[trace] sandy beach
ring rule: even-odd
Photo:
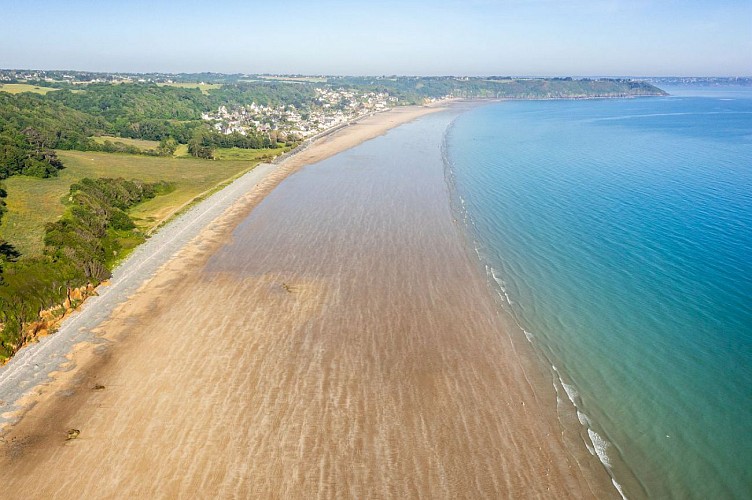
[[[131,297],[114,306],[112,313],[92,321],[89,341],[76,343],[66,369],[28,393],[18,421],[2,430],[0,463],[4,498],[493,498],[618,498],[598,460],[577,444],[557,417],[555,388],[523,340],[511,336],[452,215],[443,171],[436,169],[436,132],[452,119],[444,108],[410,107],[371,116],[323,138],[253,181],[254,185],[155,272]],[[69,429],[80,430],[75,439],[66,440]]]

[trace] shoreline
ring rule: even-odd
[[[25,346],[0,367],[0,438],[30,410],[41,399],[46,387],[76,367],[75,355],[86,345],[95,345],[102,342],[91,331],[113,314],[116,308],[140,292],[161,268],[173,260],[214,223],[221,219],[224,228],[238,222],[275,187],[287,177],[302,167],[322,160],[358,145],[395,127],[429,113],[443,110],[443,103],[432,106],[393,108],[385,112],[374,113],[322,132],[307,140],[301,145],[271,162],[259,164],[210,196],[189,207],[165,223],[127,258],[113,269],[113,277],[95,289],[95,295],[91,296],[63,320],[56,332]]]
[[[147,337],[146,332],[134,331],[140,322],[148,322],[147,317],[160,317],[167,321],[181,323],[185,319],[176,317],[172,311],[178,297],[184,298],[177,303],[184,304],[197,298],[193,287],[209,287],[211,283],[205,283],[207,276],[198,277],[193,270],[203,268],[216,251],[236,242],[235,229],[268,194],[287,177],[304,166],[321,161],[379,135],[396,126],[428,113],[445,109],[441,108],[420,108],[393,114],[385,120],[372,120],[359,129],[345,128],[345,133],[340,134],[336,132],[284,161],[277,169],[271,169],[258,182],[252,192],[243,195],[218,218],[201,231],[200,236],[192,239],[178,254],[169,259],[132,298],[121,304],[115,311],[100,327],[88,341],[100,343],[79,344],[73,359],[77,368],[58,374],[54,381],[43,387],[42,395],[37,395],[34,402],[27,403],[30,408],[27,417],[39,417],[23,419],[2,436],[10,444],[8,451],[19,456],[8,463],[16,470],[25,461],[36,463],[35,459],[49,454],[50,447],[59,441],[67,425],[74,425],[82,403],[105,405],[114,403],[108,396],[109,388],[118,393],[119,378],[109,380],[119,366],[129,362],[131,358],[128,354],[138,353],[150,362],[154,362],[145,352],[151,344],[157,345],[165,339]],[[513,346],[512,351],[502,357],[517,366],[512,373],[524,373],[523,379],[513,379],[506,383],[513,383],[515,397],[522,397],[522,413],[517,409],[507,408],[516,416],[510,421],[522,426],[518,430],[525,439],[532,439],[541,445],[547,444],[547,438],[529,433],[531,429],[548,428],[550,432],[556,426],[547,420],[557,415],[537,414],[546,401],[541,402],[535,385],[543,387],[540,367],[530,366],[531,358],[517,352],[518,347],[525,349],[524,345],[517,345],[509,331],[505,332]],[[586,481],[584,486],[577,477],[585,471],[576,474],[571,470],[574,461],[581,470],[584,465],[580,463],[578,457],[553,456],[551,462],[546,461],[539,463],[532,455],[519,457],[523,460],[534,460],[529,464],[523,466],[523,470],[532,464],[533,468],[546,466],[546,476],[550,467],[555,467],[558,471],[556,475],[559,486],[566,483],[582,492],[587,491],[593,496],[595,492],[604,493],[599,487]],[[305,301],[300,305],[318,311],[323,305],[318,297],[322,284],[315,281],[293,282],[293,289]],[[259,278],[267,291],[260,296],[279,307],[284,304],[285,293],[274,284],[279,278],[264,275]],[[157,364],[167,371],[165,376],[153,380],[168,384],[159,388],[146,387],[142,389],[156,395],[160,394],[159,389],[169,392],[172,372],[177,377],[181,368],[175,361],[163,360]],[[210,281],[233,284],[236,279],[225,273],[213,273]],[[119,397],[136,404],[144,405],[143,396],[127,392]],[[223,350],[217,350],[215,346],[207,346],[213,355],[198,361],[197,367],[223,354]],[[98,421],[94,411],[86,425],[81,426],[85,437],[96,425]],[[65,444],[55,455],[65,454],[67,449],[86,445],[82,442],[75,441]],[[221,309],[222,303],[209,296],[202,296],[202,301]],[[58,425],[45,424],[45,415],[54,415]],[[573,476],[567,479],[562,474],[561,468],[566,469],[567,463]],[[103,392],[94,395],[91,391],[103,381]],[[501,348],[493,338],[486,337],[485,342],[491,342],[494,350]],[[472,250],[465,245],[466,258],[470,258]],[[139,379],[131,371],[130,376],[131,384]],[[538,481],[528,476],[521,484]],[[292,294],[283,280],[282,288]],[[531,421],[525,416],[532,410]],[[577,496],[566,487],[563,491]],[[70,449],[67,454],[76,454],[76,450]],[[140,429],[132,429],[132,433],[139,434]],[[515,446],[506,453],[514,454]],[[182,315],[191,310],[183,308]],[[179,344],[190,343],[189,338]],[[168,488],[162,491],[177,492]],[[232,377],[227,382],[234,385]],[[211,414],[214,410],[203,408]],[[508,456],[505,461],[516,459]],[[525,409],[525,400],[528,406],[531,410]],[[200,407],[195,410],[201,416]],[[455,224],[454,229],[463,229]],[[493,297],[488,289],[489,299]],[[226,367],[232,371],[232,364]],[[32,440],[25,441],[30,435]],[[312,313],[304,311],[306,316]],[[542,474],[538,480],[543,480]]]
[[[597,441],[603,439],[580,419],[585,418],[566,385],[559,371],[543,350],[541,345],[537,344],[532,333],[526,330],[507,306],[511,305],[511,300],[487,256],[483,255],[479,246],[478,235],[472,215],[468,210],[457,186],[456,176],[447,149],[449,134],[458,116],[446,128],[442,144],[442,156],[444,163],[444,173],[452,215],[465,246],[468,258],[476,264],[478,274],[483,276],[486,282],[489,294],[494,300],[506,326],[505,331],[521,356],[531,358],[534,364],[528,367],[528,374],[536,379],[532,387],[543,395],[553,389],[557,403],[555,410],[556,417],[563,430],[562,435],[568,451],[578,463],[586,463],[596,459],[600,470],[583,470],[589,481],[602,486],[604,480],[610,481],[614,489],[611,493],[625,500],[623,485],[618,482],[605,454],[605,450],[598,449]],[[572,405],[562,404],[567,401]]]

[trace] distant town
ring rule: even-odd
[[[44,95],[50,100],[81,111],[113,121],[106,133],[132,139],[161,140],[171,137],[181,143],[208,141],[197,131],[203,126],[214,134],[262,138],[254,141],[235,140],[234,145],[241,147],[258,147],[270,143],[294,143],[366,115],[384,110],[397,105],[426,104],[451,98],[536,99],[611,97],[631,97],[645,95],[661,95],[660,83],[703,85],[752,84],[750,78],[617,78],[557,77],[553,78],[496,76],[478,77],[456,76],[345,76],[199,73],[191,74],[104,72],[61,70],[0,69],[0,91],[12,94],[31,93]],[[90,149],[96,146],[82,138],[68,141],[71,148]],[[209,156],[209,150],[194,145],[189,152],[196,156]],[[145,113],[138,112],[146,101],[157,107],[162,103],[166,107],[160,113],[153,106]],[[72,126],[69,136],[77,135],[76,128]]]
[[[397,103],[397,98],[382,92],[365,92],[343,89],[314,88],[315,96],[313,101],[305,110],[296,108],[293,104],[285,104],[265,106],[254,102],[249,105],[233,107],[220,106],[216,112],[202,113],[202,118],[210,123],[215,130],[224,134],[239,133],[245,135],[250,132],[275,133],[278,141],[298,141],[371,113],[385,110]]]

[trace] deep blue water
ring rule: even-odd
[[[447,133],[446,148],[455,189],[466,214],[470,232],[482,260],[498,283],[504,307],[527,333],[536,351],[552,366],[552,377],[567,385],[561,399],[576,402],[583,425],[583,444],[598,451],[628,498],[749,498],[752,493],[752,91],[738,90],[698,96],[684,90],[680,96],[617,100],[504,102],[477,108],[459,116]]]

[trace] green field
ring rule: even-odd
[[[219,148],[215,150],[215,157],[219,160],[261,161],[270,161],[275,156],[290,150],[292,148],[286,147],[271,149],[252,149],[230,148]]]
[[[4,216],[0,228],[0,234],[24,255],[37,255],[43,250],[44,225],[62,215],[64,211],[63,199],[69,192],[70,185],[85,177],[121,177],[152,182],[162,180],[174,183],[175,188],[172,192],[157,197],[135,207],[130,213],[139,228],[147,232],[158,226],[197,198],[201,197],[255,166],[260,161],[236,160],[213,161],[188,158],[170,158],[94,152],[57,151],[66,168],[56,178],[44,179],[22,176],[13,176],[4,181],[8,194],[6,201],[8,210]],[[258,158],[271,153],[280,153],[282,149],[254,151]]]
[[[104,142],[108,140],[114,143],[119,142],[131,146],[137,147],[142,150],[157,149],[159,146],[159,141],[154,141],[138,139],[116,137],[114,136],[95,136],[91,138],[99,144],[104,144]]]
[[[0,92],[6,92],[12,94],[17,94],[25,92],[30,92],[44,95],[52,91],[59,90],[59,89],[47,87],[39,87],[34,85],[13,83],[14,84],[0,84]]]
[[[200,89],[202,93],[207,94],[209,90],[221,88],[223,86],[220,84],[192,83],[184,83],[176,82],[174,83],[158,83],[157,86],[169,86],[183,88],[196,88]]]

